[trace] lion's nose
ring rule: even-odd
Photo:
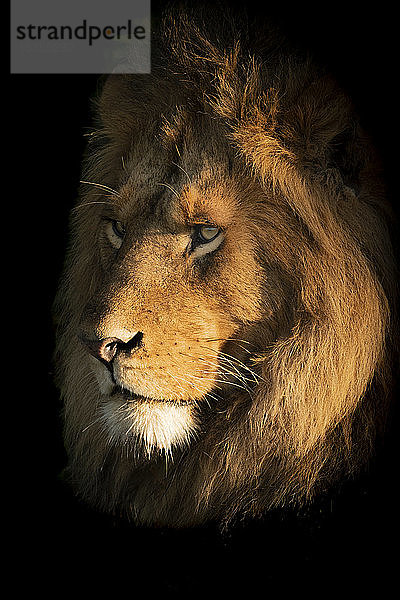
[[[135,332],[128,341],[123,341],[122,339],[115,337],[110,337],[98,340],[98,339],[91,340],[81,336],[81,340],[85,345],[91,354],[97,359],[110,364],[118,351],[130,351],[140,346],[142,341],[143,336],[142,332]]]
[[[83,340],[90,353],[96,358],[104,361],[108,363],[112,361],[117,351],[117,345],[123,342],[118,338],[113,338],[112,337],[99,340]]]

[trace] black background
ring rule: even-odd
[[[68,213],[76,196],[80,175],[80,160],[91,123],[90,104],[99,78],[94,75],[12,75],[9,82],[11,108],[2,126],[12,128],[12,145],[4,181],[12,181],[3,192],[3,225],[7,238],[6,250],[13,258],[11,294],[6,303],[20,307],[12,325],[16,373],[11,379],[11,416],[3,424],[10,437],[4,461],[5,473],[9,455],[14,459],[5,479],[5,494],[14,509],[5,515],[12,534],[9,546],[15,589],[57,594],[70,587],[78,593],[93,593],[100,588],[128,594],[166,592],[212,594],[212,590],[263,595],[312,590],[320,594],[350,592],[360,594],[377,585],[382,598],[394,580],[397,532],[395,427],[366,473],[299,514],[280,511],[269,515],[261,522],[245,524],[222,535],[211,525],[195,530],[174,531],[139,528],[99,514],[76,501],[58,478],[65,461],[61,434],[60,401],[52,380],[53,331],[51,321],[51,308],[63,260],[67,237]],[[398,38],[398,19],[389,4],[346,4],[323,2],[270,7],[267,3],[257,5],[257,10],[273,16],[300,45],[310,48],[321,63],[326,63],[351,96],[384,161],[389,192],[398,215],[397,190],[393,180],[397,173]],[[257,4],[246,2],[251,13]]]

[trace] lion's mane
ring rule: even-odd
[[[147,76],[113,75],[107,79],[97,102],[97,125],[87,154],[84,177],[113,188],[116,184],[114,175],[137,138],[143,141],[143,128],[149,120],[160,121],[165,143],[179,144],[179,136],[189,136],[194,121],[207,115],[260,190],[275,197],[275,207],[291,216],[287,233],[274,220],[274,210],[265,213],[265,224],[282,278],[286,301],[269,321],[257,323],[259,332],[265,331],[265,345],[251,358],[260,375],[249,400],[204,407],[199,435],[184,448],[177,448],[170,460],[161,453],[148,457],[107,442],[92,423],[92,406],[98,399],[95,380],[81,370],[81,348],[77,340],[78,321],[99,280],[93,249],[93,212],[81,206],[99,201],[99,188],[83,185],[80,199],[72,214],[72,239],[56,304],[58,335],[56,359],[59,383],[65,403],[65,439],[69,458],[68,473],[77,493],[102,509],[132,516],[140,522],[180,526],[212,520],[228,521],[237,515],[258,515],[272,507],[303,504],[334,483],[357,473],[370,457],[377,437],[384,430],[390,397],[394,317],[395,269],[389,234],[390,212],[386,202],[380,164],[366,134],[361,129],[350,100],[324,70],[273,36],[249,37],[227,20],[216,35],[191,16],[183,14],[170,18],[153,40],[153,73]],[[263,261],[265,231],[259,225],[255,232]]]

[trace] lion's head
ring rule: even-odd
[[[385,419],[389,386],[394,269],[387,225],[388,214],[377,159],[358,123],[349,99],[323,71],[281,44],[249,49],[238,33],[230,29],[217,40],[183,16],[169,23],[163,45],[153,51],[155,57],[152,75],[111,75],[105,83],[97,103],[98,119],[88,151],[79,202],[72,212],[72,241],[56,304],[58,323],[58,378],[65,404],[65,439],[70,461],[67,470],[78,493],[104,510],[131,514],[138,522],[185,525],[211,519],[228,520],[237,514],[259,514],[271,507],[303,502],[335,481],[354,472],[366,461]]]

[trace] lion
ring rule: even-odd
[[[256,518],[276,507],[301,507],[341,482],[355,476],[370,459],[389,415],[395,348],[395,268],[390,231],[391,213],[388,205],[380,162],[348,96],[322,67],[275,34],[244,35],[245,27],[226,18],[208,21],[180,11],[165,18],[152,46],[153,64],[150,75],[112,74],[106,78],[95,101],[96,117],[85,159],[79,199],[71,214],[71,240],[55,304],[57,381],[63,398],[64,439],[69,461],[65,473],[78,496],[98,509],[150,526],[187,527],[209,522],[229,523],[238,518]]]

